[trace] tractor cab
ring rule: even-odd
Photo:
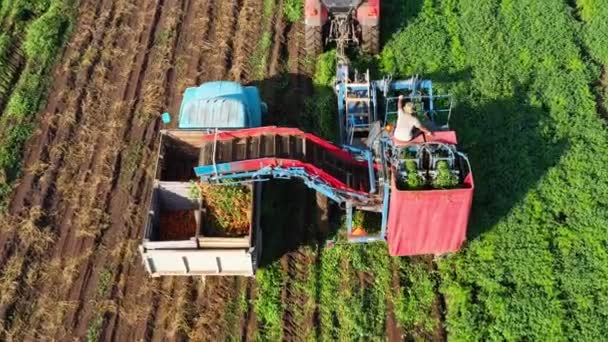
[[[380,19],[380,0],[305,0],[304,10],[305,22],[305,37],[307,50],[312,55],[316,55],[322,52],[325,45],[335,43],[342,56],[345,49],[349,45],[360,46],[366,52],[374,54],[379,53]]]
[[[239,83],[227,81],[217,81],[203,84],[197,87],[192,87],[185,90],[179,114],[178,125],[179,129],[209,129],[214,128],[231,129],[261,126],[262,116],[266,111],[266,105],[261,101],[259,90],[253,86],[243,86]]]

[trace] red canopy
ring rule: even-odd
[[[469,172],[464,181],[463,188],[444,190],[404,191],[397,188],[395,178],[392,179],[388,219],[387,237],[390,256],[405,256],[425,254],[441,254],[458,251],[465,240],[474,187],[473,175]],[[447,134],[436,135],[433,140],[438,140],[450,143],[456,143],[455,135]]]

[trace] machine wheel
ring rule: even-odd
[[[378,54],[380,47],[380,30],[379,26],[362,26],[362,50],[367,53],[372,54]]]
[[[305,38],[306,48],[308,55],[315,57],[323,52],[323,30],[322,26],[315,26],[309,25],[311,26],[306,26],[305,31]]]

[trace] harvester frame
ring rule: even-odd
[[[376,115],[376,103],[380,94],[386,95],[388,104],[396,98],[387,95],[395,92],[405,92],[415,101],[429,100],[428,107],[436,111],[433,98],[450,98],[445,95],[433,95],[431,80],[419,80],[417,76],[407,80],[394,81],[389,78],[370,82],[368,72],[354,83],[348,83],[348,66],[338,68],[336,88],[342,139],[349,136],[348,129],[359,127],[368,137],[361,142],[350,139],[337,146],[320,138],[293,128],[265,127],[207,134],[203,149],[212,151],[195,172],[201,181],[211,183],[227,180],[252,183],[273,179],[301,179],[308,186],[333,200],[346,210],[346,241],[352,243],[367,243],[377,241],[388,241],[390,254],[395,256],[425,254],[441,254],[458,250],[466,238],[466,230],[474,186],[471,169],[467,157],[461,153],[452,153],[450,158],[438,157],[427,145],[448,146],[456,151],[456,134],[452,131],[438,131],[427,142],[422,135],[403,145],[396,144],[390,133],[383,129]],[[447,160],[449,171],[458,176],[459,187],[451,189],[402,189],[398,184],[399,177],[404,173],[401,152],[406,146],[418,146],[425,154],[427,173],[432,172],[437,160]],[[349,111],[349,97],[360,103],[362,97],[350,96],[357,91],[365,92],[365,102],[373,98],[373,119],[357,126],[348,124],[349,116],[360,115]],[[353,213],[355,209],[381,214],[380,232],[375,235],[360,234],[361,228],[355,232],[353,225]],[[232,152],[236,146],[241,146],[247,153],[236,158]],[[437,237],[432,245],[420,240],[425,234]],[[428,232],[417,237],[412,234],[420,231]],[[385,106],[385,117],[390,113],[390,108]],[[419,219],[411,215],[418,215],[428,219]],[[449,129],[447,122],[442,128]],[[450,118],[451,111],[448,107],[447,112]],[[435,117],[433,112],[428,118]]]

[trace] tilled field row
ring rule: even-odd
[[[56,70],[51,94],[42,114],[39,129],[28,145],[24,165],[24,175],[14,194],[7,226],[22,227],[0,235],[0,253],[4,266],[1,271],[13,290],[3,297],[0,307],[1,335],[17,339],[49,337],[57,339],[90,336],[117,340],[160,339],[190,336],[208,340],[232,330],[218,313],[244,295],[255,296],[251,280],[233,278],[209,279],[205,287],[196,279],[150,279],[141,265],[136,250],[141,231],[143,207],[147,201],[158,131],[158,114],[166,110],[176,113],[184,88],[210,80],[231,79],[247,83],[250,69],[247,58],[256,47],[262,33],[256,23],[262,10],[262,1],[164,0],[151,1],[129,0],[106,0],[102,1],[83,1],[80,6],[77,26],[60,66]],[[251,323],[239,317],[237,324],[244,332]]]
[[[295,127],[302,125],[307,98],[313,94],[311,59],[305,55],[303,24],[285,21],[282,0],[105,0],[99,1],[83,0],[80,5],[77,25],[60,65],[56,68],[51,93],[41,116],[39,128],[26,149],[23,176],[14,193],[10,208],[11,216],[3,218],[6,227],[0,236],[0,288],[3,294],[0,304],[0,339],[58,339],[81,338],[111,340],[191,340],[212,341],[231,339],[256,340],[265,336],[255,312],[260,297],[256,280],[236,277],[209,278],[204,282],[194,278],[148,278],[137,251],[156,155],[160,112],[177,113],[184,88],[213,80],[228,79],[258,85],[271,113],[264,122]],[[271,216],[265,223],[265,234],[275,234],[279,228],[287,239],[283,246],[265,245],[265,253],[274,253],[285,281],[277,300],[281,301],[282,337],[287,340],[305,340],[320,336],[318,285],[320,253],[314,248],[301,246],[316,242],[329,229],[328,200],[317,195],[316,204],[311,192],[300,184],[287,191],[275,191],[273,184],[265,187],[265,195],[275,192],[274,204],[291,204],[283,209],[287,219],[277,227]]]

